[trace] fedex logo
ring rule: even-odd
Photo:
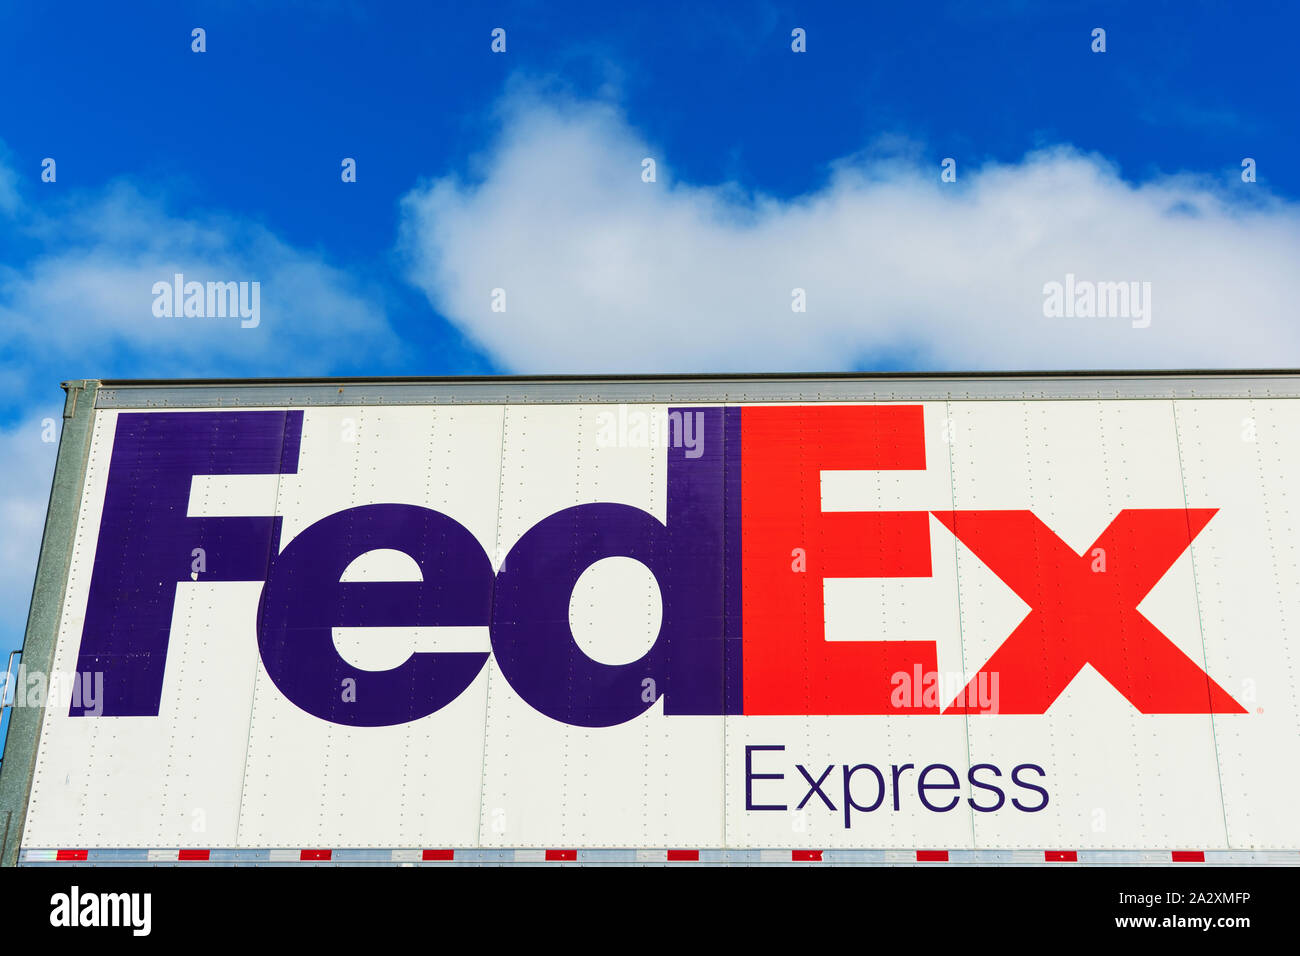
[[[355,726],[393,726],[435,713],[466,690],[487,663],[486,652],[418,652],[386,672],[357,669],[338,655],[332,636],[335,627],[485,626],[497,664],[515,692],[543,715],[577,726],[610,726],[635,718],[662,696],[666,715],[832,715],[980,713],[975,688],[992,675],[1000,686],[1000,714],[1043,714],[1087,663],[1142,713],[1245,713],[1244,709],[1136,608],[1214,515],[1214,509],[1130,509],[1105,517],[1095,544],[1078,555],[1030,511],[957,510],[933,514],[1032,609],[952,702],[919,697],[899,707],[890,675],[937,672],[935,641],[826,641],[822,606],[824,578],[930,577],[930,511],[821,512],[820,473],[824,470],[922,470],[927,466],[921,405],[692,407],[699,440],[689,448],[668,444],[666,522],[632,505],[594,502],[564,509],[541,520],[518,539],[498,572],[472,533],[448,514],[411,504],[369,504],[325,516],[284,544],[277,516],[191,517],[186,513],[193,476],[297,473],[302,411],[144,412],[118,415],[77,669],[103,675],[103,716],[156,716],[159,711],[177,583],[190,580],[190,554],[197,545],[207,553],[208,581],[263,581],[255,634],[263,665],[281,693],[300,708],[324,720]],[[663,601],[662,627],[652,647],[636,662],[613,666],[589,658],[573,639],[567,616],[571,593],[580,575],[598,559],[632,557],[654,573]],[[358,556],[381,548],[402,551],[419,565],[420,581],[342,582],[343,572]],[[1092,573],[1090,553],[1100,546],[1109,556],[1106,573]],[[805,548],[806,569],[791,569],[792,544]],[[89,714],[74,701],[70,715]]]

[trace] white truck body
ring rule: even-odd
[[[1300,846],[1293,760],[1300,734],[1300,509],[1300,377],[1291,373],[1195,373],[163,383],[73,383],[21,672],[10,679],[11,726],[0,784],[7,862],[501,862],[537,860],[759,862],[1295,862]]]

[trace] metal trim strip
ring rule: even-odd
[[[24,665],[34,672],[48,674],[52,670],[76,531],[82,504],[82,495],[95,418],[97,381],[65,382],[66,395],[63,422],[21,654]],[[11,713],[0,772],[0,815],[5,818],[4,843],[0,847],[0,866],[14,866],[18,861],[46,707],[15,708]]]
[[[1239,371],[1225,370],[1188,372],[955,373],[951,374],[874,373],[831,375],[630,376],[580,377],[480,377],[412,379],[373,379],[149,381],[106,380],[96,394],[97,407],[122,409],[246,407],[292,407],[433,404],[678,403],[807,402],[827,401],[1062,400],[1207,398],[1300,398],[1300,370]]]
[[[129,864],[248,865],[359,865],[366,864],[429,865],[575,864],[584,865],[665,865],[672,863],[691,865],[783,865],[824,863],[834,865],[952,865],[1007,866],[1224,865],[1300,865],[1300,851],[1180,850],[1015,850],[817,849],[683,850],[612,848],[608,849],[548,850],[539,848],[427,850],[386,848],[333,850],[274,849],[266,850],[232,850],[126,849],[94,848],[77,850],[23,849],[20,865],[125,865]]]

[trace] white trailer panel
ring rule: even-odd
[[[720,853],[719,861],[841,850],[848,860],[890,862],[938,850],[986,861],[1167,859],[1170,851],[1300,851],[1289,762],[1300,727],[1294,628],[1300,617],[1299,521],[1288,488],[1300,474],[1300,382],[1278,372],[1266,376],[704,380],[608,383],[339,384],[338,391],[286,384],[89,387],[72,419],[85,427],[81,466],[74,525],[63,553],[48,532],[41,567],[65,562],[47,672],[64,676],[65,695],[15,724],[31,735],[29,775],[7,758],[0,794],[17,812],[29,861],[63,849],[143,853],[152,861],[194,846],[221,854],[366,852],[388,859],[518,859],[545,850]],[[45,646],[29,632],[24,666]]]

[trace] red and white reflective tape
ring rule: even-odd
[[[328,849],[272,849],[270,853],[270,862],[331,862],[333,857],[333,851]]]
[[[1170,863],[1292,865],[1300,864],[1300,850],[1050,850],[754,849],[513,848],[435,848],[413,849],[363,848],[330,849],[314,848],[224,848],[208,849],[90,848],[76,849],[30,848],[22,850],[22,864],[130,863],[134,862],[227,864],[364,862],[405,864],[434,863],[494,864],[601,863],[788,864],[973,864],[986,865],[1042,863],[1088,865],[1136,864],[1165,865]]]
[[[181,849],[179,850],[149,850],[147,859],[151,862],[210,862],[211,851],[207,849]]]

